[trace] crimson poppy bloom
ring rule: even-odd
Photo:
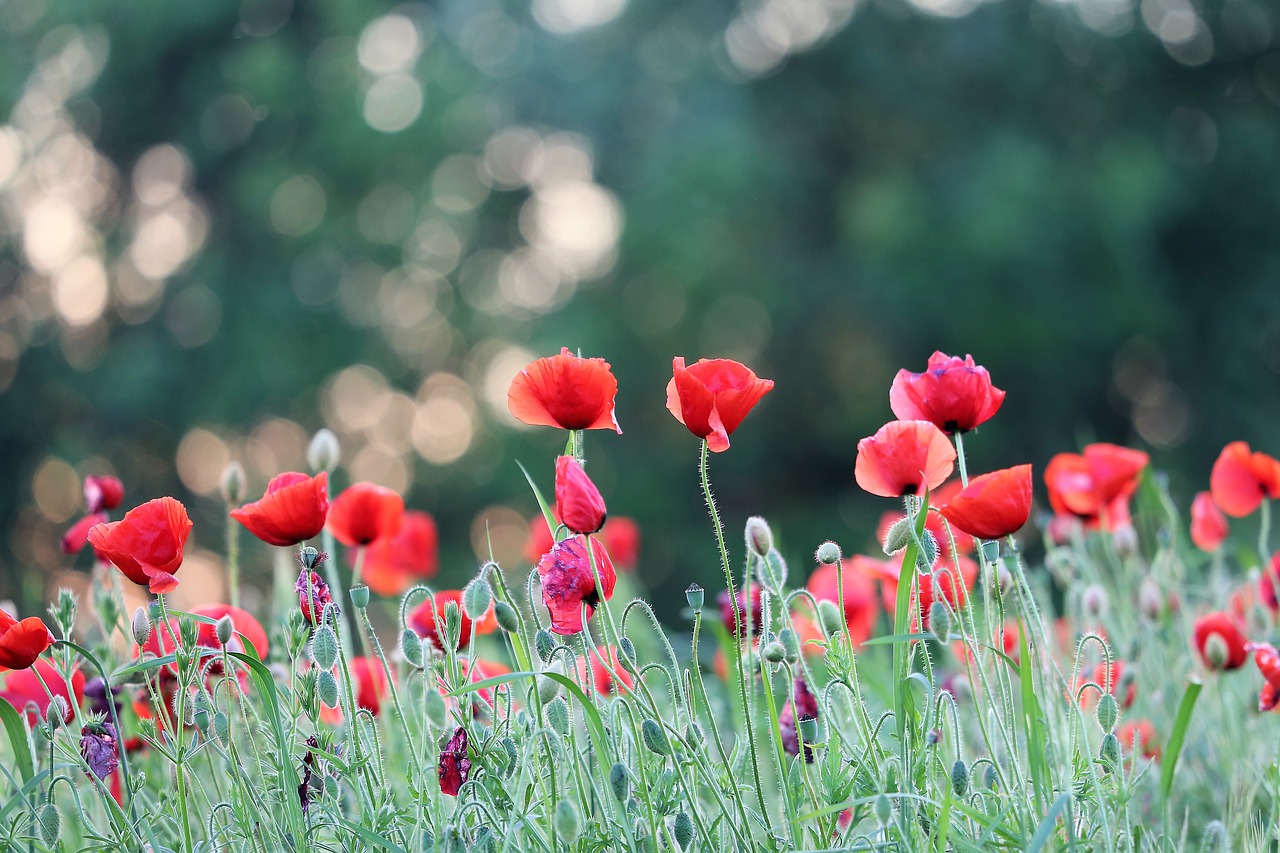
[[[83,517],[65,532],[60,541],[60,549],[62,553],[69,556],[79,553],[87,543],[89,531],[94,527],[109,521],[109,516],[104,512],[96,512]]]
[[[42,620],[37,617],[29,617],[19,621],[0,608],[0,670],[8,669],[17,670],[30,668],[45,650],[55,642],[55,637]]]
[[[77,708],[84,697],[85,675],[77,669],[72,672],[70,689],[52,662],[46,659],[39,659],[30,667],[5,673],[0,688],[0,696],[21,713],[31,705],[37,713],[26,712],[27,725],[33,726],[38,722],[36,713],[41,718],[47,717],[50,703],[50,698],[44,687],[46,683],[53,695],[62,697],[67,703],[67,711],[63,722],[68,723],[75,718]]]
[[[1190,533],[1193,543],[1203,551],[1212,552],[1218,549],[1229,533],[1229,525],[1225,516],[1215,503],[1209,491],[1198,492],[1190,505]]]
[[[872,436],[859,440],[855,465],[855,479],[862,489],[878,496],[891,497],[919,494],[937,488],[952,474],[957,453],[940,429],[927,420],[899,421],[887,423]]]
[[[318,535],[323,528],[330,505],[327,488],[327,472],[322,472],[313,477],[297,472],[286,472],[270,480],[264,498],[231,511],[230,516],[267,544],[279,546],[292,546]]]
[[[554,545],[539,561],[537,570],[541,579],[543,600],[550,613],[553,632],[564,635],[570,635],[584,630],[583,607],[588,620],[600,602],[611,598],[616,582],[616,572],[606,550],[596,539],[582,536],[573,536]],[[586,543],[589,540],[602,587],[597,588]]]
[[[585,683],[589,680],[599,695],[608,697],[623,692],[629,692],[634,686],[634,678],[621,665],[616,648],[611,645],[604,648],[597,647],[592,653],[589,659],[585,657],[578,657],[578,671],[579,681]]]
[[[902,369],[896,375],[890,389],[890,406],[896,417],[902,420],[927,420],[948,434],[969,431],[991,418],[999,409],[1005,397],[1004,391],[994,387],[986,368],[977,365],[970,354],[963,359],[937,351],[929,358],[926,372],[915,373]]]
[[[389,597],[400,596],[415,583],[433,577],[438,569],[438,535],[436,523],[430,514],[416,510],[405,511],[400,529],[394,535],[375,540],[366,548],[361,579],[374,593]]]
[[[134,583],[147,586],[152,593],[168,593],[179,585],[175,574],[183,562],[183,549],[192,526],[184,505],[172,497],[162,497],[147,502],[129,511],[121,521],[98,524],[89,531],[88,540],[100,557],[111,562]]]
[[[438,775],[441,792],[447,795],[456,797],[469,777],[471,763],[467,756],[467,734],[464,727],[458,726],[445,747],[441,750],[438,765]]]
[[[729,438],[751,410],[774,386],[773,380],[761,379],[739,362],[727,359],[702,359],[687,368],[683,357],[674,357],[673,362],[673,377],[667,385],[667,409],[697,437],[706,440],[710,452],[721,452],[730,448]]]
[[[617,380],[611,371],[609,363],[602,358],[585,358],[574,355],[566,346],[560,355],[539,359],[526,366],[513,379],[508,391],[508,404],[511,414],[523,423],[556,427],[571,430],[594,429],[611,429],[621,434],[615,411]]]
[[[1263,452],[1251,452],[1248,443],[1238,441],[1227,444],[1213,465],[1210,476],[1210,490],[1214,501],[1225,514],[1238,518],[1248,516],[1259,507],[1263,499],[1280,497],[1280,461]]]
[[[976,477],[957,495],[939,509],[940,514],[955,527],[979,539],[996,540],[1012,534],[1022,527],[1029,518],[1032,499],[1032,465],[1026,464],[1003,469]]]
[[[90,514],[113,509],[120,505],[124,496],[124,486],[118,478],[111,476],[91,476],[85,478],[83,485],[83,491],[87,507]]]
[[[638,562],[641,537],[640,527],[634,519],[621,516],[610,516],[599,534],[616,567],[628,571],[634,568]]]
[[[748,617],[745,607],[749,594],[751,611],[750,616],[750,628],[752,636],[759,635],[762,631],[762,589],[759,583],[752,582],[748,590],[738,590],[736,596],[736,607],[727,590],[719,591],[717,598],[723,624],[730,635],[735,635],[740,638],[746,634],[748,626]]]
[[[1272,645],[1268,643],[1251,642],[1246,645],[1246,653],[1254,653],[1255,663],[1265,680],[1259,699],[1259,711],[1264,712],[1275,710],[1280,703],[1280,652]]]
[[[1130,755],[1136,753],[1149,760],[1158,760],[1161,752],[1154,727],[1150,721],[1144,718],[1124,721],[1116,728],[1115,733],[1125,754]]]
[[[603,498],[581,464],[572,456],[564,455],[557,458],[555,482],[556,514],[570,531],[580,534],[590,534],[598,532],[604,525],[607,513]]]
[[[957,611],[965,605],[968,593],[976,580],[978,572],[977,563],[968,557],[960,556],[957,564],[940,560],[932,572],[919,574],[913,621],[913,631],[920,625],[927,625],[927,615],[932,604],[940,596],[952,609]],[[874,570],[880,575],[882,599],[885,609],[891,615],[896,612],[898,582],[901,572],[901,556],[894,562],[873,561],[876,565]]]
[[[797,677],[794,682],[793,701],[785,703],[778,715],[779,726],[785,751],[792,756],[799,756],[801,747],[798,727],[799,721],[817,718],[819,711],[817,700],[802,678]],[[814,755],[811,748],[805,743],[804,750],[804,759],[806,763],[813,763]]]
[[[1073,516],[1081,520],[1087,529],[1104,526],[1111,531],[1129,522],[1128,499],[1137,488],[1141,472],[1149,463],[1149,456],[1144,452],[1105,443],[1087,445],[1082,454],[1062,453],[1056,455],[1045,469],[1044,478],[1049,494],[1050,504],[1056,513]]]
[[[403,524],[404,506],[402,497],[393,490],[367,482],[360,482],[352,485],[335,498],[329,511],[327,523],[335,538],[347,546],[355,547],[367,545],[381,538],[395,535]]]
[[[842,560],[843,604],[842,609],[849,636],[855,644],[860,644],[869,639],[880,608],[876,593],[874,578],[880,571],[877,560],[861,555],[856,555]],[[837,566],[833,564],[822,564],[817,567],[809,577],[807,588],[817,601],[839,602]]]
[[[445,651],[443,639],[446,605],[451,602],[456,605],[461,616],[460,631],[456,650],[470,643],[473,636],[492,633],[498,627],[492,603],[481,619],[473,622],[462,607],[462,592],[457,590],[446,590],[438,592],[422,601],[407,617],[408,624],[420,638],[429,640],[441,652]]]
[[[1204,664],[1211,669],[1233,670],[1243,666],[1247,658],[1246,644],[1247,639],[1236,619],[1226,612],[1214,612],[1201,618],[1195,622],[1193,630],[1193,642]],[[1219,637],[1226,654],[1225,659],[1211,659],[1209,652],[1209,644],[1214,636]]]

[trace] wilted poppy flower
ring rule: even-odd
[[[574,355],[566,346],[560,355],[539,359],[526,366],[515,376],[508,390],[508,407],[513,416],[525,424],[550,426],[570,430],[593,429],[611,429],[620,434],[621,430],[617,422],[615,408],[617,381],[604,358],[585,358]]]
[[[1032,466],[1027,463],[976,477],[958,494],[939,509],[940,514],[957,528],[979,539],[997,540],[1011,534],[1021,528],[1029,518],[1032,499]]]
[[[1227,445],[1216,460],[1210,474],[1210,490],[1214,501],[1223,512],[1233,517],[1246,517],[1259,507],[1263,499],[1280,497],[1280,461],[1263,452],[1251,452],[1248,444],[1238,440]]]
[[[172,497],[162,497],[147,502],[131,510],[119,521],[100,524],[89,530],[88,540],[100,557],[111,562],[134,583],[147,586],[152,593],[168,593],[179,585],[175,574],[183,562],[183,549],[192,526],[184,505]]]
[[[874,578],[882,572],[879,561],[860,555],[842,560],[843,613],[850,639],[856,644],[860,644],[869,638],[880,608],[876,593]],[[827,600],[835,603],[839,602],[837,566],[833,564],[822,564],[815,569],[808,580],[807,588],[817,601]]]
[[[1061,453],[1056,455],[1045,469],[1044,478],[1048,490],[1050,503],[1056,513],[1074,516],[1090,528],[1102,525],[1111,531],[1129,522],[1128,498],[1136,490],[1140,473],[1149,462],[1149,456],[1144,452],[1109,444],[1093,444],[1086,447],[1083,454]]]
[[[604,547],[593,538],[589,540],[602,586],[597,588],[586,544],[588,537],[573,536],[554,545],[539,561],[537,568],[541,580],[543,600],[550,613],[553,632],[564,635],[570,635],[583,630],[583,609],[585,605],[585,618],[590,618],[601,601],[611,598],[616,582],[616,572]]]
[[[438,778],[442,793],[451,796],[457,796],[469,777],[471,763],[467,756],[467,734],[464,727],[458,726],[445,747],[441,750],[438,765]]]
[[[377,539],[366,547],[361,579],[376,594],[391,597],[400,596],[415,583],[433,577],[438,570],[438,532],[433,518],[426,511],[405,511],[400,529],[393,536]]]
[[[79,553],[87,543],[89,531],[94,527],[109,521],[109,516],[104,512],[96,512],[85,516],[79,520],[66,531],[60,540],[60,548],[63,554],[70,555]]]
[[[498,628],[492,603],[481,620],[473,621],[466,613],[462,605],[462,593],[456,590],[447,590],[438,592],[422,601],[407,617],[408,624],[420,638],[429,640],[440,651],[444,651],[445,612],[447,604],[452,602],[457,606],[461,619],[457,649],[467,645],[474,636],[491,633]]]
[[[71,722],[84,695],[85,676],[77,669],[72,672],[70,689],[52,662],[42,658],[28,668],[5,673],[0,688],[0,696],[22,713],[30,704],[36,708],[41,719],[47,716],[51,698],[44,688],[46,683],[54,696],[59,696],[68,703],[64,722]],[[37,721],[34,713],[26,713],[28,724],[34,726]]]
[[[1247,639],[1235,618],[1224,612],[1214,612],[1201,618],[1195,622],[1193,632],[1193,642],[1202,660],[1208,668],[1215,670],[1233,670],[1243,666],[1247,659],[1246,645]]]
[[[404,506],[402,497],[393,490],[367,482],[360,482],[352,485],[335,498],[329,511],[327,524],[335,537],[345,545],[353,547],[367,545],[381,538],[395,535],[403,524]]]
[[[299,607],[302,614],[307,621],[314,625],[319,625],[326,607],[333,604],[332,596],[328,585],[316,572],[304,567],[301,572],[295,584],[295,591],[299,597]]]
[[[9,669],[17,670],[30,668],[45,650],[55,642],[55,637],[42,620],[37,617],[29,617],[19,621],[0,608],[0,670]]]
[[[118,478],[111,476],[91,476],[85,478],[83,485],[83,491],[87,507],[90,514],[113,509],[120,505],[124,496],[124,488],[122,483]]]
[[[816,719],[819,711],[817,700],[802,678],[796,678],[794,682],[793,701],[785,703],[778,716],[784,750],[789,754],[795,756],[800,754],[800,738],[797,723],[806,719]],[[813,763],[814,756],[811,748],[806,744],[804,748],[804,759],[806,763]]]
[[[859,486],[870,493],[884,497],[897,497],[920,494],[938,487],[952,474],[957,453],[943,433],[931,422],[923,420],[899,421],[887,423],[872,436],[859,440],[855,465],[855,478]]]
[[[722,622],[730,635],[744,636],[748,627],[748,615],[744,609],[749,595],[750,600],[750,628],[752,636],[759,635],[762,631],[762,589],[759,583],[752,582],[748,590],[738,590],[736,596],[736,607],[727,590],[723,590],[717,594],[717,603],[720,609]]]
[[[89,723],[82,727],[80,743],[80,753],[96,777],[101,780],[106,778],[119,764],[118,735],[114,726],[110,722],[98,721]]]
[[[1123,722],[1115,729],[1115,734],[1126,756],[1136,753],[1149,760],[1158,760],[1161,752],[1154,727],[1149,720],[1142,718]]]
[[[975,363],[970,354],[963,359],[937,351],[929,358],[926,372],[915,373],[902,369],[895,376],[889,393],[891,410],[900,420],[927,420],[948,434],[969,431],[992,417],[999,410],[1006,393],[993,386],[988,371]]]
[[[611,696],[621,692],[630,691],[634,686],[634,678],[621,665],[616,648],[611,645],[604,649],[598,648],[594,650],[589,659],[585,657],[578,657],[578,675],[580,681],[585,682],[589,679],[598,694],[602,696]]]
[[[297,472],[286,472],[270,480],[264,498],[231,511],[230,515],[259,539],[271,545],[292,546],[318,535],[323,528],[330,505],[327,488],[327,472],[322,472],[313,477]]]
[[[556,514],[570,531],[580,534],[592,534],[598,532],[605,523],[606,509],[602,496],[583,468],[573,456],[563,455],[557,458],[555,482]]]
[[[702,359],[687,368],[683,356],[673,359],[673,377],[667,385],[667,409],[696,436],[707,441],[708,449],[713,452],[722,452],[730,446],[728,436],[734,432],[749,412],[774,386],[774,381],[759,378],[747,367],[736,361],[725,359]]]
[[[1190,515],[1190,533],[1193,543],[1203,551],[1212,552],[1218,549],[1229,533],[1228,521],[1222,512],[1214,502],[1210,492],[1203,491],[1197,493],[1191,504]]]

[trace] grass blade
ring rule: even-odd
[[[1162,760],[1161,775],[1161,788],[1162,800],[1167,804],[1172,785],[1179,756],[1184,743],[1187,729],[1191,719],[1196,701],[1203,687],[1202,682],[1193,675],[1188,680],[1175,720],[1175,724]]]

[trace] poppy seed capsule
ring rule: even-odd
[[[826,541],[820,545],[815,554],[815,558],[817,562],[825,565],[833,565],[841,561],[842,555],[841,550],[835,542],[831,541]]]
[[[692,583],[686,590],[686,599],[689,606],[695,613],[700,613],[704,604],[705,591],[698,584]]]
[[[1209,634],[1205,640],[1204,647],[1204,659],[1209,668],[1215,671],[1221,671],[1225,669],[1230,656],[1230,651],[1227,641],[1221,634],[1215,632]]]
[[[773,539],[770,527],[765,519],[759,516],[753,516],[747,519],[745,530],[745,538],[747,547],[759,557],[763,558],[773,547]]]
[[[370,592],[368,587],[364,585],[360,585],[350,589],[350,596],[353,606],[360,610],[365,609],[368,605],[370,596]]]

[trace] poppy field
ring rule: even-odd
[[[563,350],[519,369],[506,393],[511,414],[523,423],[562,432],[563,453],[521,466],[538,507],[520,564],[482,560],[458,590],[436,586],[436,542],[452,533],[376,482],[335,483],[342,448],[326,429],[312,439],[308,471],[281,471],[258,493],[234,461],[222,475],[229,597],[180,611],[166,599],[182,586],[192,517],[174,496],[136,496],[116,477],[85,477],[83,514],[61,538],[62,553],[92,576],[87,596],[58,591],[44,613],[0,613],[0,849],[40,851],[366,851],[1273,850],[1280,841],[1280,741],[1274,711],[1280,703],[1280,554],[1272,548],[1271,501],[1280,497],[1280,460],[1237,440],[1224,447],[1195,495],[1173,494],[1144,450],[1099,442],[1062,450],[1041,470],[1014,458],[997,470],[971,470],[966,454],[1010,400],[975,358],[935,353],[920,372],[900,369],[887,392],[883,426],[869,437],[849,436],[851,478],[884,511],[877,530],[832,530],[828,542],[789,542],[760,515],[726,518],[715,501],[715,465],[775,386],[735,360],[674,358],[665,406],[698,454],[696,469],[668,489],[698,489],[706,507],[703,560],[717,568],[717,587],[688,586],[678,620],[660,621],[645,583],[639,528],[616,514],[591,476],[592,442],[628,440],[614,410],[619,385],[607,360]]]

